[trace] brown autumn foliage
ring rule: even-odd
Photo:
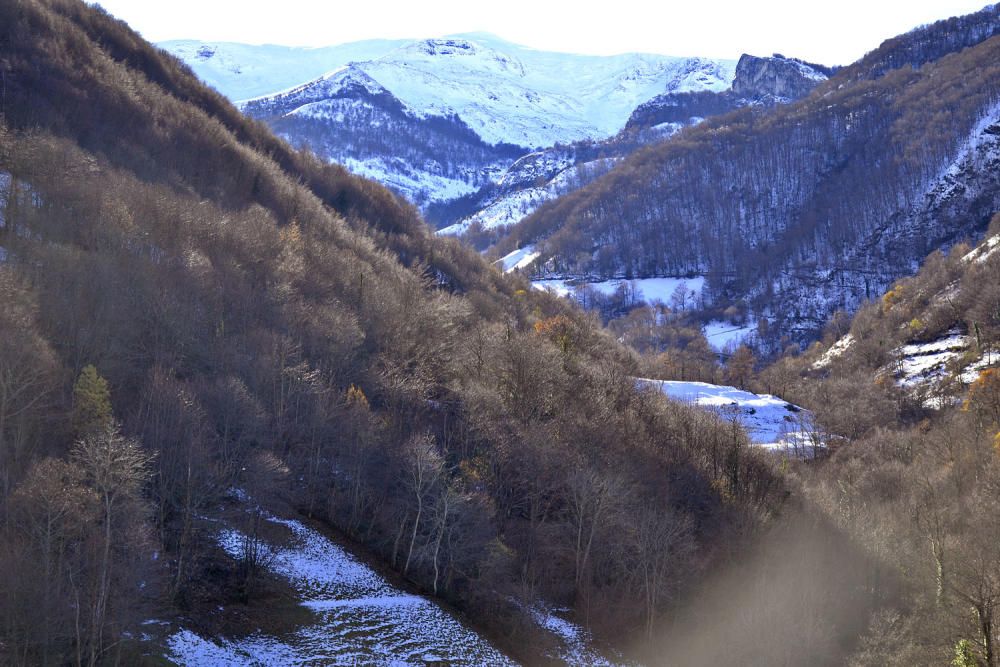
[[[570,606],[601,636],[640,634],[695,590],[697,575],[756,532],[782,503],[781,485],[768,463],[718,420],[635,388],[636,360],[579,310],[496,271],[455,241],[435,239],[410,208],[382,188],[292,150],[195,81],[191,73],[100,10],[73,0],[0,2],[0,61],[10,66],[0,128],[0,173],[11,175],[3,193],[0,282],[0,566],[13,585],[0,588],[0,661],[18,664],[99,664],[137,659],[130,641],[144,617],[254,600],[266,569],[253,526],[238,562],[218,551],[214,520],[227,489],[241,486],[263,502],[288,504],[363,545],[415,585],[456,605],[521,658],[538,654],[525,606],[538,598]],[[105,428],[73,434],[73,384],[89,366],[85,385],[109,393],[113,416]],[[663,561],[658,543],[677,558]]]
[[[787,357],[762,373],[771,382],[780,377],[789,398],[813,409],[822,430],[842,436],[823,465],[793,466],[792,484],[867,553],[873,564],[866,575],[880,607],[847,663],[853,665],[998,664],[999,634],[995,619],[1000,610],[997,508],[1000,488],[1000,458],[997,451],[997,344],[1000,340],[1000,281],[995,280],[1000,258],[986,242],[975,249],[959,243],[947,253],[933,253],[916,276],[897,282],[887,295],[863,307],[849,327],[853,342],[824,365],[814,365],[844,331],[839,327],[829,339],[799,357]],[[969,347],[938,379],[913,387],[897,386],[896,377],[902,345],[931,341],[956,333],[966,334]],[[957,375],[958,366],[975,360],[990,365],[966,386]],[[989,235],[996,235],[998,218],[994,218]]]

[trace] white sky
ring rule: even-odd
[[[925,23],[978,10],[987,0],[684,0],[504,0],[487,2],[476,0],[100,0],[101,5],[152,41],[185,38],[212,41],[322,46],[373,38],[423,38],[470,31],[487,31],[514,42],[545,50],[600,54],[641,52],[734,59],[745,52],[760,56],[776,52],[826,64],[848,64],[874,48],[885,39]]]

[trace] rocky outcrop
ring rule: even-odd
[[[833,69],[776,54],[770,57],[760,57],[744,54],[738,62],[732,88],[722,92],[691,92],[660,95],[641,105],[633,112],[626,127],[630,129],[642,130],[664,125],[681,126],[692,124],[710,116],[726,113],[745,106],[772,106],[793,101],[803,97],[832,74]]]
[[[804,97],[817,85],[828,78],[831,72],[828,68],[776,54],[771,57],[760,57],[743,54],[738,62],[732,91],[737,97],[753,100],[764,100],[771,98],[780,102],[786,102]]]

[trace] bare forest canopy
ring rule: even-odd
[[[883,297],[865,306],[853,320],[839,316],[828,327],[824,339],[802,356],[788,357],[764,371],[758,380],[791,400],[814,407],[819,428],[843,435],[843,442],[822,466],[797,468],[788,480],[881,566],[866,575],[882,600],[850,665],[997,665],[1000,637],[996,623],[1000,574],[1000,523],[1000,251],[1000,216],[993,218],[986,242],[974,249],[960,243],[947,254],[934,252],[915,276],[898,281]]]
[[[197,81],[190,71],[99,9],[74,0],[0,1],[0,205],[0,572],[0,662],[19,664],[138,664],[143,652],[138,624],[151,615],[202,618],[221,604],[254,604],[262,585],[252,562],[235,563],[216,546],[213,521],[227,488],[243,487],[262,503],[291,507],[340,531],[421,590],[436,594],[462,611],[514,656],[531,662],[546,651],[526,609],[537,599],[568,607],[600,637],[640,637],[695,592],[703,575],[736,553],[774,518],[786,498],[780,476],[733,425],[635,388],[636,358],[581,311],[496,270],[455,241],[436,239],[414,211],[386,190],[290,148]]]
[[[1000,203],[997,139],[1000,95],[1000,9],[992,5],[978,13],[933,24],[888,41],[854,65],[840,69],[803,100],[772,109],[746,108],[707,120],[667,140],[635,152],[607,174],[583,188],[547,203],[511,230],[498,246],[499,255],[532,243],[541,256],[537,272],[562,276],[629,277],[707,275],[710,295],[716,306],[746,301],[756,320],[767,319],[773,331],[811,342],[835,309],[855,310],[866,300],[875,298],[896,279],[907,274],[932,250],[981,234]]]

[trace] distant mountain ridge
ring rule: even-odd
[[[299,85],[325,85],[330,73],[345,67],[373,78],[418,116],[460,116],[487,144],[507,143],[533,148],[580,140],[605,138],[621,129],[635,106],[661,93],[728,89],[735,74],[735,61],[642,54],[591,56],[540,51],[514,44],[483,32],[432,39],[362,42],[320,49],[165,41],[161,46],[189,64],[199,76],[236,101],[272,95]]]
[[[582,141],[600,141],[620,132],[638,105],[663,93],[727,90],[735,75],[736,62],[642,54],[601,57],[544,52],[513,44],[489,34],[477,33],[434,39],[364,42],[322,49],[308,49],[185,41],[163,43],[162,47],[184,60],[204,80],[241,105],[246,114],[264,120],[294,144],[306,144],[320,156],[346,165],[354,172],[385,183],[423,208],[468,196],[500,178],[517,159],[536,149]]]
[[[945,20],[890,40],[855,64],[842,69],[799,102],[768,111],[751,106],[709,120],[670,141],[638,151],[587,187],[547,204],[519,224],[499,246],[499,255],[531,245],[539,255],[537,270],[544,276],[642,277],[697,274],[709,276],[709,291],[716,304],[747,303],[755,318],[806,343],[836,309],[853,310],[901,276],[910,273],[930,251],[979,234],[1000,204],[998,125],[1000,121],[1000,6],[991,6],[969,16]]]
[[[231,42],[211,42],[196,40],[172,40],[158,43],[158,46],[184,61],[200,79],[231,100],[239,102],[285,90],[319,77],[351,62],[369,60],[380,57],[405,44],[407,40],[368,40],[321,48],[292,47],[277,45],[253,45]]]

